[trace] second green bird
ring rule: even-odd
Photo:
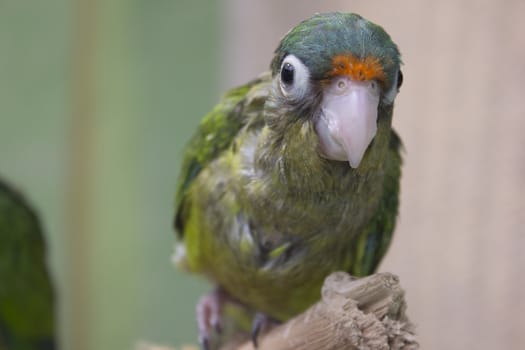
[[[391,127],[394,101],[402,82],[400,54],[396,45],[382,28],[355,14],[329,13],[316,15],[296,26],[283,38],[275,52],[269,72],[249,83],[227,93],[221,101],[202,121],[198,130],[187,147],[176,197],[176,227],[179,239],[176,254],[177,263],[190,271],[205,275],[217,286],[216,290],[202,299],[196,310],[201,341],[206,346],[211,330],[220,326],[222,303],[231,299],[275,320],[284,321],[303,311],[319,299],[323,279],[333,271],[344,270],[357,277],[374,273],[390,242],[397,214],[401,160],[399,138]]]

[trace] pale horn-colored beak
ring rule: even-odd
[[[355,81],[346,76],[340,76],[333,79],[329,86],[325,89],[321,109],[321,116],[316,123],[316,129],[319,136],[322,156],[329,159],[349,162],[352,168],[358,167],[368,147],[377,132],[377,123],[378,107],[380,96],[380,90],[377,81]]]

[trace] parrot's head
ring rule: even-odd
[[[356,14],[329,13],[316,15],[300,23],[285,36],[276,50],[271,65],[272,74],[274,81],[274,97],[279,107],[288,109],[294,117],[311,120],[319,140],[319,155],[325,158],[340,161],[348,161],[352,168],[358,168],[368,147],[376,135],[378,119],[382,117],[381,112],[392,105],[402,82],[401,63],[400,54],[396,45],[382,28]]]

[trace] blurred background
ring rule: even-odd
[[[59,299],[58,318],[62,348],[80,350],[131,349],[138,340],[174,345],[195,342],[194,303],[209,287],[202,279],[176,271],[169,262],[174,236],[171,228],[173,194],[184,145],[202,117],[226,89],[245,82],[266,69],[279,39],[295,24],[314,13],[335,10],[357,12],[386,28],[403,52],[405,82],[396,101],[394,126],[402,136],[406,149],[399,222],[394,242],[380,269],[398,274],[407,293],[410,317],[417,324],[422,349],[515,349],[525,344],[525,127],[523,95],[525,72],[525,1],[452,0],[348,1],[294,1],[100,0],[0,0],[0,174],[25,192],[42,216],[49,242],[49,260]]]

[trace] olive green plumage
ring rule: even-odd
[[[390,91],[397,90],[400,60],[398,49],[383,29],[354,14],[331,13],[312,17],[287,34],[276,51],[271,66],[271,71],[248,84],[229,92],[203,120],[187,148],[176,197],[176,227],[180,239],[177,255],[178,262],[188,270],[205,275],[245,305],[279,320],[285,320],[305,309],[320,297],[320,288],[325,277],[333,271],[345,270],[359,277],[373,273],[388,248],[397,216],[401,159],[399,138],[391,128],[393,101],[382,98]],[[381,100],[377,107],[377,131],[358,167],[354,169],[346,162],[328,159],[320,153],[320,143],[315,123],[319,116],[332,56],[349,53],[357,58],[374,57],[380,61],[386,77],[382,83]],[[283,60],[292,53],[310,70],[306,91],[300,98],[290,98],[284,95],[280,72]]]
[[[53,308],[53,294],[49,274],[46,267],[45,246],[41,225],[36,214],[23,197],[16,191],[0,180],[0,350],[50,350],[55,349]]]

